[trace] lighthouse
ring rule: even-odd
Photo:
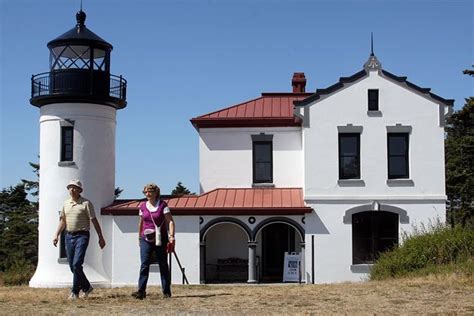
[[[81,9],[76,15],[76,23],[75,27],[46,44],[50,52],[49,72],[33,75],[31,79],[31,104],[40,109],[40,165],[41,169],[39,193],[39,242],[38,263],[36,271],[30,282],[31,287],[66,287],[72,285],[72,277],[65,255],[63,237],[58,248],[54,247],[52,242],[59,219],[59,213],[65,200],[69,197],[66,186],[70,179],[81,179],[84,188],[83,195],[93,203],[98,221],[100,222],[105,236],[109,236],[113,225],[100,215],[101,208],[114,202],[115,176],[115,155],[116,111],[126,107],[126,95],[127,81],[121,76],[111,75],[110,70],[112,46],[85,26],[86,14]],[[96,234],[91,234],[90,245],[87,252],[84,264],[84,270],[93,286],[109,286],[112,268],[111,240],[105,240],[110,244],[102,250],[97,246],[98,240]]]

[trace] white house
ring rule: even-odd
[[[294,252],[301,255],[300,280],[307,283],[324,283],[365,280],[372,264],[379,253],[399,243],[402,232],[411,232],[414,225],[438,219],[445,221],[444,156],[444,123],[454,101],[445,99],[385,70],[372,52],[361,71],[315,93],[305,93],[306,78],[303,73],[295,73],[292,80],[293,92],[264,93],[258,98],[191,119],[199,135],[200,195],[167,199],[176,222],[177,253],[182,271],[175,257],[171,258],[172,283],[183,283],[185,274],[190,284],[216,282],[283,282],[284,252]],[[85,194],[100,210],[99,217],[108,245],[104,252],[89,250],[84,268],[94,285],[113,286],[135,285],[138,279],[139,253],[137,242],[138,200],[112,200],[115,170],[115,112],[126,106],[124,78],[111,87],[99,78],[112,78],[109,67],[111,46],[81,25],[78,17],[77,31],[67,33],[49,43],[53,61],[57,59],[64,67],[56,70],[54,61],[48,79],[65,73],[63,85],[57,85],[58,80],[44,83],[39,76],[33,78],[32,104],[41,108],[40,250],[38,268],[29,285],[37,287],[68,286],[72,279],[63,253],[52,247],[51,241],[57,222],[57,214],[51,213],[51,209],[59,209],[66,195],[64,188],[69,178],[81,178],[85,185]],[[99,57],[90,56],[91,68],[76,69],[77,62],[84,57],[73,52],[81,45],[97,50]],[[152,269],[151,284],[159,283],[157,266]],[[91,77],[98,78],[95,85],[86,80]],[[100,169],[106,156],[108,168]],[[71,94],[79,80],[81,86]],[[63,49],[74,45],[74,50]]]

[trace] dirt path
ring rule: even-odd
[[[68,289],[33,289],[26,287],[0,287],[0,314],[101,314],[239,314],[243,313],[248,314],[356,314],[360,315],[413,314],[474,314],[474,283],[472,277],[453,276],[449,276],[361,283],[348,283],[328,285],[281,285],[227,286],[221,285],[173,286],[173,297],[169,299],[162,299],[159,287],[151,287],[146,300],[138,301],[129,296],[133,288],[96,289],[90,298],[71,302],[67,300]]]

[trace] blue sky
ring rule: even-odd
[[[370,53],[370,32],[374,32],[374,50],[384,69],[401,76],[408,76],[408,80],[443,97],[456,99],[455,109],[461,108],[465,98],[473,94],[472,80],[461,72],[473,64],[473,0],[423,1],[288,1],[252,0],[229,1],[83,0],[83,8],[87,15],[86,26],[113,45],[111,68],[112,74],[124,76],[128,81],[128,106],[118,112],[116,142],[116,185],[124,189],[121,198],[140,198],[143,184],[152,181],[160,185],[163,193],[169,193],[180,180],[193,192],[199,192],[198,149],[198,135],[188,119],[257,97],[263,92],[290,92],[292,72],[306,72],[307,92],[332,85],[342,76],[349,76],[361,70]],[[0,189],[15,184],[22,178],[35,179],[28,162],[38,162],[39,146],[39,110],[29,104],[31,75],[48,71],[49,52],[45,44],[75,26],[75,14],[79,8],[80,0],[0,0],[0,119]]]

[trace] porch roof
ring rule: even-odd
[[[302,215],[311,212],[313,209],[305,205],[303,198],[303,193],[301,188],[220,188],[198,195],[189,195],[173,198],[164,198],[174,215],[283,215]],[[112,204],[101,209],[101,215],[138,215],[138,205],[142,200],[116,200]]]

